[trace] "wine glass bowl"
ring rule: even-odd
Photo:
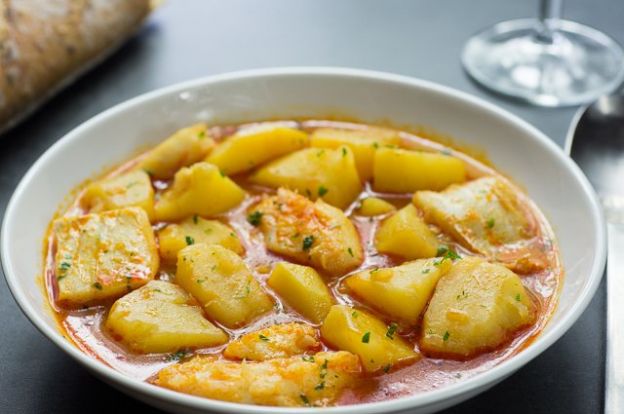
[[[578,23],[556,18],[524,19],[501,22],[475,35],[467,43],[462,54],[462,62],[469,75],[479,83],[494,91],[542,106],[555,107],[577,105],[590,102],[614,90],[624,79],[624,51],[614,40],[600,31]]]

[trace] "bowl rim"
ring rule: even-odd
[[[593,188],[579,167],[548,137],[529,123],[499,107],[482,99],[461,91],[429,81],[391,73],[352,68],[303,66],[299,67],[279,67],[245,70],[204,77],[175,84],[143,94],[118,104],[94,116],[67,133],[46,150],[27,171],[18,184],[7,205],[0,232],[0,260],[10,292],[29,321],[45,336],[71,357],[110,384],[125,391],[139,393],[139,399],[153,399],[169,405],[181,406],[197,410],[210,410],[227,413],[304,413],[319,412],[337,414],[362,414],[397,411],[432,406],[444,401],[459,399],[465,394],[474,395],[508,376],[543,352],[564,334],[581,315],[594,295],[601,281],[606,261],[606,226],[603,212]],[[391,84],[419,88],[485,111],[524,131],[533,144],[548,152],[563,163],[580,185],[584,195],[589,202],[593,221],[597,224],[595,231],[597,242],[595,248],[596,254],[586,286],[570,309],[552,329],[542,333],[524,350],[490,369],[457,383],[448,385],[438,389],[385,401],[321,408],[271,407],[225,402],[181,393],[159,387],[131,377],[87,355],[65,339],[59,330],[48,325],[42,318],[42,311],[31,306],[24,292],[19,288],[17,274],[7,248],[10,241],[9,227],[23,193],[46,160],[70,145],[93,126],[116,114],[140,105],[161,96],[222,82],[259,78],[311,76],[334,78],[342,77],[385,82]]]

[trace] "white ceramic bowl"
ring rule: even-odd
[[[469,398],[501,381],[542,352],[567,331],[585,309],[599,284],[605,263],[605,229],[603,216],[592,188],[577,166],[541,132],[518,118],[486,102],[436,84],[401,76],[357,70],[325,68],[291,68],[258,70],[211,77],[168,87],[136,98],[112,108],[86,122],[59,140],[30,169],[19,184],[7,208],[2,227],[1,254],[3,269],[11,291],[22,310],[39,330],[73,358],[109,384],[152,405],[175,412],[283,413],[385,413],[409,410],[413,413],[426,413],[442,409]],[[232,404],[180,394],[131,379],[82,353],[61,336],[51,315],[46,310],[46,300],[36,282],[42,270],[42,240],[47,226],[57,207],[72,188],[104,167],[122,161],[139,148],[154,144],[176,129],[198,121],[221,123],[278,118],[343,115],[371,122],[387,120],[398,125],[425,125],[454,137],[460,142],[486,149],[493,162],[523,185],[548,217],[558,237],[566,274],[559,305],[551,321],[541,335],[522,352],[484,373],[438,390],[384,402],[322,409],[283,409]]]

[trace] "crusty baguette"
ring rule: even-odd
[[[60,89],[111,52],[134,32],[151,10],[150,0],[0,0],[0,133],[11,127]]]

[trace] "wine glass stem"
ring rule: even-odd
[[[537,35],[537,39],[541,42],[549,44],[553,42],[553,33],[555,29],[553,27],[553,22],[560,19],[562,14],[563,0],[540,0],[539,13],[539,20],[540,26]]]

